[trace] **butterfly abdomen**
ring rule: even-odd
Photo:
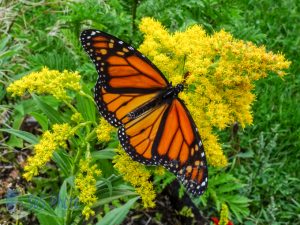
[[[149,102],[139,107],[133,111],[129,113],[128,112],[128,116],[131,120],[136,118],[140,116],[149,110],[154,109],[161,105],[162,102],[161,99],[160,95],[158,96]]]
[[[139,107],[133,111],[128,114],[128,115],[130,119],[134,119],[140,116],[149,110],[154,109],[160,106],[166,102],[171,100],[177,97],[180,91],[181,92],[183,90],[183,86],[182,84],[178,84],[178,85],[174,87],[172,86],[171,85],[155,97],[154,99],[147,103]]]

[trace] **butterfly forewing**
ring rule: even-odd
[[[160,93],[163,89],[167,87],[169,83],[157,68],[144,56],[132,47],[124,42],[106,33],[95,30],[84,30],[81,35],[81,41],[84,48],[94,63],[99,76],[95,88],[95,99],[100,113],[108,122],[117,127],[129,121],[128,113],[133,111],[140,106],[150,101]]]
[[[89,55],[95,65],[99,75],[98,84],[104,87],[109,91],[116,93],[140,93],[153,92],[165,88],[169,83],[158,69],[146,57],[129,45],[122,41],[106,33],[95,30],[86,30],[82,32],[81,37],[82,44],[85,50]]]

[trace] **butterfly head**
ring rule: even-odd
[[[174,89],[176,94],[178,94],[184,90],[184,85],[183,84],[180,84],[176,85]]]

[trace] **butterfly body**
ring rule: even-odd
[[[134,119],[141,115],[149,110],[156,108],[169,101],[172,101],[172,99],[176,98],[181,91],[183,91],[183,86],[182,84],[178,84],[178,85],[174,87],[170,84],[167,88],[160,93],[152,100],[146,104],[139,107],[133,111],[128,114],[128,117],[129,115],[130,119]]]
[[[161,165],[176,175],[178,179],[182,182],[189,192],[196,195],[200,195],[205,191],[208,181],[207,167],[204,149],[198,130],[187,108],[184,103],[177,95],[183,90],[183,83],[173,86],[153,63],[138,51],[118,38],[98,30],[86,30],[82,32],[80,37],[82,45],[94,63],[99,76],[95,88],[95,101],[99,111],[104,118],[112,125],[118,128],[118,136],[121,144],[125,151],[135,160],[147,165]]]

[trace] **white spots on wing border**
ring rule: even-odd
[[[132,159],[146,165],[161,165],[165,167],[166,169],[175,174],[178,180],[186,187],[187,191],[194,195],[199,195],[203,194],[203,193],[207,187],[207,182],[208,180],[207,175],[206,166],[199,166],[199,169],[202,168],[204,169],[204,176],[205,178],[199,183],[195,180],[190,179],[190,175],[186,175],[186,169],[189,165],[180,166],[180,165],[179,161],[173,160],[171,160],[171,161],[166,158],[155,155],[154,155],[152,159],[148,160],[144,158],[136,152],[136,150],[131,146],[129,138],[127,134],[124,126],[121,126],[118,131],[118,136],[121,144],[123,148]]]
[[[114,113],[109,112],[107,108],[102,99],[101,88],[107,89],[107,84],[106,86],[105,81],[100,74],[99,75],[98,79],[94,88],[94,99],[96,103],[98,110],[103,117],[111,124],[116,127],[118,127],[122,125],[121,121],[118,120],[114,114]]]

